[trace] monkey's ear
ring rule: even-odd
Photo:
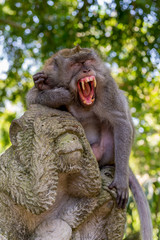
[[[13,120],[10,127],[9,132],[11,142],[13,146],[16,146],[17,144],[17,136],[20,131],[22,131],[23,127],[22,129],[22,124],[20,120],[21,119],[16,119],[18,120]]]
[[[74,49],[73,47],[73,53],[77,53],[81,51],[82,48],[81,48],[79,44],[78,43]]]
[[[53,66],[55,71],[56,70],[59,68],[59,58],[61,57],[56,56],[54,59]]]

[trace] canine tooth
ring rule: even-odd
[[[89,82],[90,81],[88,77],[85,79],[85,82]]]
[[[94,86],[96,89],[96,79],[94,77]]]
[[[82,89],[85,90],[85,86],[84,81],[81,82],[82,85]]]

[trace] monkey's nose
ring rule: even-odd
[[[84,68],[83,73],[87,73],[90,72],[90,69],[85,69]]]

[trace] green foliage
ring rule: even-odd
[[[160,151],[160,110],[159,106],[160,84],[160,76],[159,72],[160,64],[160,34],[160,23],[159,19],[160,13],[160,1],[128,0],[108,0],[104,1],[92,0],[68,0],[64,1],[60,0],[50,0],[46,1],[42,0],[31,1],[17,0],[12,1],[8,0],[0,0],[0,46],[3,46],[3,53],[1,59],[7,59],[9,64],[7,72],[0,76],[0,129],[1,133],[0,146],[0,152],[10,145],[8,132],[9,126],[12,119],[19,116],[26,109],[25,100],[25,96],[28,90],[33,84],[31,75],[37,71],[48,57],[61,48],[70,48],[78,43],[83,47],[92,47],[96,49],[106,62],[111,65],[113,74],[121,89],[124,90],[129,101],[134,122],[136,129],[136,136],[131,159],[131,165],[135,172],[146,176],[145,185],[146,192],[150,203],[154,227],[154,239],[160,239],[160,211],[159,207],[160,197],[160,181],[159,177],[160,169],[160,163],[159,159]],[[129,203],[128,218],[128,234],[135,231],[139,231],[139,223],[137,224],[137,214],[132,198]]]

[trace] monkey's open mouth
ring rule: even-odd
[[[95,76],[89,76],[84,78],[83,78],[78,81],[78,91],[80,99],[84,105],[89,105],[93,104],[93,103],[95,100],[95,92],[94,90],[96,86],[96,81]]]

